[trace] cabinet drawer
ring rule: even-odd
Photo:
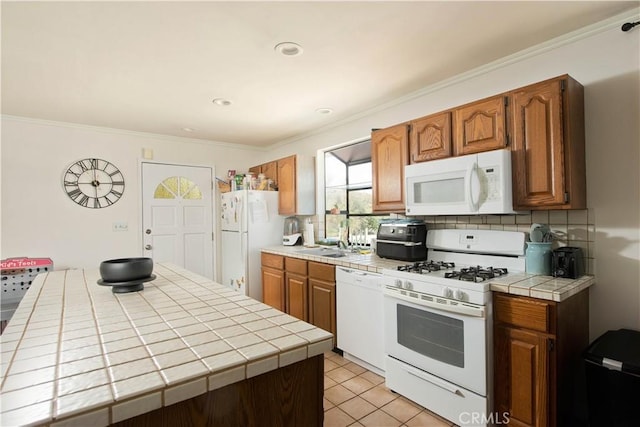
[[[523,297],[517,297],[495,293],[494,296],[494,305],[495,321],[540,332],[555,333],[555,303]]]
[[[262,252],[261,255],[261,262],[262,266],[269,267],[281,270],[285,269],[284,268],[284,257],[279,255],[271,254]]]
[[[285,270],[288,272],[296,273],[303,276],[307,276],[307,261],[295,258],[285,257]]]
[[[330,282],[335,282],[335,267],[334,265],[308,261],[308,273],[309,277],[320,280]]]

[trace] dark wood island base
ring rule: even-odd
[[[113,424],[119,427],[159,427],[240,426],[244,427],[283,426],[323,426],[324,354],[320,355],[214,390],[202,395]]]

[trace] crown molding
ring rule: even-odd
[[[613,29],[619,29],[623,23],[636,20],[640,11],[640,7],[632,11],[629,11],[565,34],[507,56],[438,82],[393,100],[359,112],[346,118],[333,122],[315,130],[281,141],[270,146],[272,148],[280,147],[316,135],[320,134],[370,115],[383,111],[450,86],[475,78],[515,63],[523,61],[541,54]]]

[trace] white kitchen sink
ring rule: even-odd
[[[299,250],[298,252],[305,255],[310,255],[330,257],[334,258],[347,256],[344,252],[338,249],[330,248],[321,247],[317,248],[308,248]]]

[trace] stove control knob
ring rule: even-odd
[[[403,286],[403,284],[402,280],[398,279],[396,279],[394,283],[395,287],[400,288],[404,287]]]
[[[467,299],[466,297],[466,293],[459,289],[458,288],[455,292],[455,297],[458,301],[459,300],[463,301]]]
[[[453,298],[453,292],[451,288],[445,287],[442,291],[442,296],[446,298]]]
[[[405,289],[409,290],[413,290],[413,286],[412,282],[408,281],[405,281],[404,285]]]

